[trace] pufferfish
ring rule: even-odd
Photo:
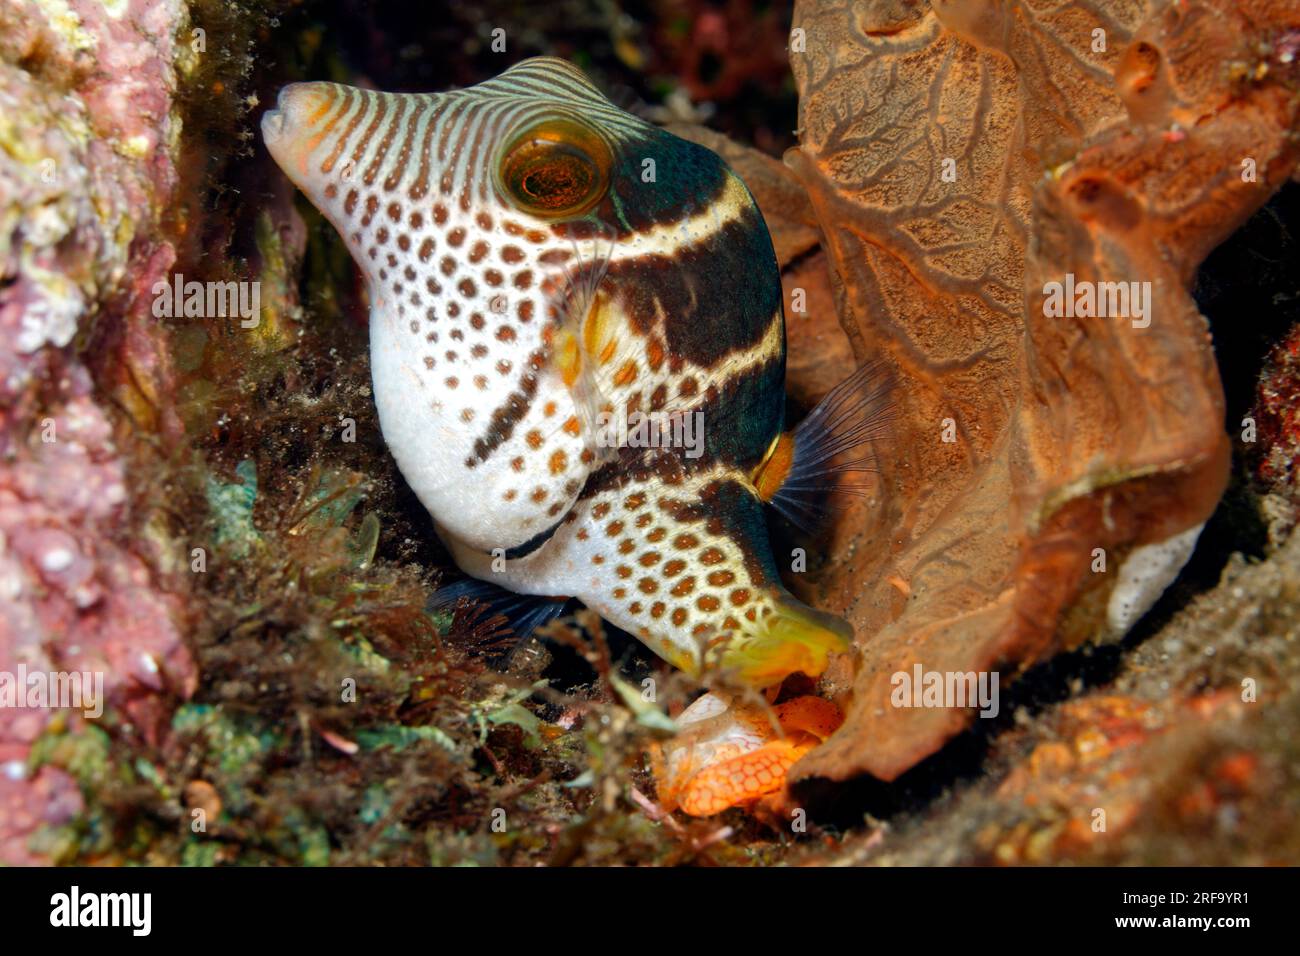
[[[368,281],[373,391],[385,442],[459,568],[475,579],[558,606],[573,597],[692,675],[710,667],[750,688],[772,688],[797,671],[816,678],[853,635],[846,621],[798,602],[781,583],[763,509],[769,504],[796,518],[813,508],[842,454],[870,437],[881,408],[881,392],[865,369],[841,385],[795,431],[784,431],[785,330],[780,276],[766,224],[745,185],[714,152],[670,134],[611,104],[579,70],[562,60],[536,57],[474,87],[433,94],[387,94],[322,82],[291,84],[261,121],[266,146],[284,171],[340,233]]]

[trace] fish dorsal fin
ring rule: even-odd
[[[882,363],[874,362],[863,365],[830,391],[797,427],[779,436],[752,478],[760,497],[800,530],[811,534],[827,518],[838,495],[864,496],[869,491],[865,475],[877,471],[872,442],[886,434],[894,412],[890,399],[891,379]]]

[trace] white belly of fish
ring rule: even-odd
[[[372,377],[376,405],[384,438],[408,484],[431,515],[451,535],[482,552],[519,547],[554,525],[572,506],[586,473],[579,465],[584,446],[581,434],[564,425],[575,417],[574,401],[553,373],[545,371],[521,418],[513,424],[508,437],[471,468],[466,462],[475,457],[476,442],[490,432],[493,411],[507,406],[519,388],[520,364],[517,359],[509,376],[499,373],[500,349],[475,359],[473,335],[454,341],[443,335],[437,344],[427,342],[424,324],[407,316],[398,317],[382,304],[372,309],[370,328]],[[526,354],[533,343],[523,342],[513,355]]]

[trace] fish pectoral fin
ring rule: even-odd
[[[566,266],[551,301],[557,323],[551,339],[552,362],[560,380],[571,394],[587,448],[602,462],[615,458],[617,449],[602,441],[601,415],[613,409],[613,403],[603,384],[608,377],[600,372],[619,348],[620,317],[601,287],[607,273],[615,242],[613,235],[598,234],[585,240],[574,240],[574,258]]]
[[[569,385],[581,431],[587,450],[594,454],[596,464],[603,464],[617,457],[617,444],[608,440],[607,416],[612,413],[613,404],[601,389],[593,365],[582,351],[578,350],[576,354],[579,367]]]
[[[752,479],[759,496],[802,532],[813,534],[833,510],[832,503],[836,495],[866,495],[869,486],[863,475],[877,471],[871,442],[885,434],[893,413],[890,377],[881,363],[867,363],[833,388],[796,428],[779,436]]]

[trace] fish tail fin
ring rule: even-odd
[[[836,495],[866,496],[870,487],[864,475],[876,472],[876,458],[871,443],[886,433],[894,412],[890,399],[891,380],[882,362],[865,363],[828,393],[797,427],[780,435],[752,478],[760,497],[799,530],[812,534],[833,510],[832,503]]]
[[[735,637],[728,643],[720,662],[723,670],[731,670],[741,681],[751,686],[763,688],[778,684],[791,674],[800,672],[816,678],[825,670],[830,654],[847,651],[853,636],[852,626],[842,618],[808,607],[787,594],[782,594],[772,613],[761,619],[756,630]]]

